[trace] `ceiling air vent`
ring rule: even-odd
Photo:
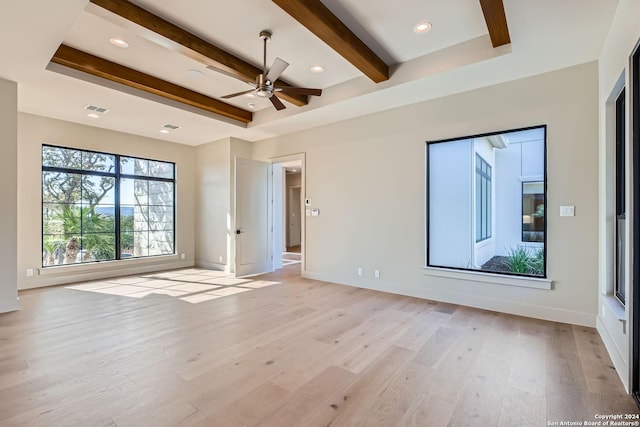
[[[164,124],[162,127],[166,129],[175,130],[176,130],[180,128],[180,126],[178,126],[170,124]]]
[[[109,109],[92,105],[86,105],[84,108],[87,110],[103,114],[108,112],[109,110]]]

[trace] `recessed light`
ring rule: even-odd
[[[93,118],[96,119],[101,117],[98,114],[94,113],[89,113],[88,115],[87,113],[87,117]]]
[[[419,23],[415,25],[413,29],[414,33],[419,34],[423,34],[431,30],[432,26],[433,25],[429,22],[424,21]]]
[[[297,169],[292,169],[292,172],[295,172],[293,173],[297,172]]]
[[[161,128],[160,133],[167,134],[171,131],[168,130],[166,129],[162,129]]]
[[[198,70],[192,69],[190,69],[186,71],[188,77],[198,79],[204,77],[204,73]]]
[[[250,92],[245,95],[248,98],[255,98],[255,94],[252,92]]]
[[[110,43],[115,46],[121,48],[127,48],[129,47],[129,43],[123,39],[115,37],[114,37],[110,39]]]
[[[321,66],[317,65],[311,67],[310,70],[313,73],[322,73],[324,70],[325,69]]]

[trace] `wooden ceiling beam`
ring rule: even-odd
[[[234,120],[244,123],[252,122],[252,113],[229,104],[141,72],[101,58],[63,44],[58,49],[52,58],[51,62],[64,66],[140,90],[194,107]]]
[[[175,25],[126,0],[91,0],[87,10],[104,18],[104,14],[99,9],[105,10],[122,18],[129,23],[134,23],[125,27],[134,33],[157,43],[161,36],[161,45],[180,53],[208,66],[210,65],[223,71],[224,73],[246,81],[254,82],[258,74],[262,73],[261,69]],[[297,106],[303,106],[308,104],[308,97],[304,95],[281,94],[281,98]],[[278,80],[278,86],[293,86],[282,80]],[[99,8],[89,7],[93,4]]]
[[[479,0],[492,43],[494,48],[511,43],[507,21],[503,1],[501,0]]]
[[[379,57],[319,0],[271,0],[277,5],[304,26],[372,80],[377,83],[388,80],[389,73],[387,64]]]

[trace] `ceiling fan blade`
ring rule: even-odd
[[[242,81],[250,84],[254,84],[254,81],[243,77],[241,77],[226,71],[220,68],[215,67],[215,66],[210,65],[205,68],[225,75]]]
[[[273,105],[278,111],[281,110],[285,109],[286,107],[278,97],[274,94],[269,99]]]
[[[287,62],[277,57],[276,57],[272,66],[267,75],[267,80],[273,83],[279,78],[282,73],[289,65]]]
[[[291,95],[303,95],[322,96],[322,89],[305,88],[293,87],[286,86],[284,87],[279,87],[275,90]]]
[[[239,96],[253,92],[256,89],[251,89],[249,90],[243,91],[227,95],[221,97],[221,99],[229,99],[234,97]]]

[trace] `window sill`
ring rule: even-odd
[[[627,320],[625,309],[625,307],[615,296],[611,295],[604,295],[603,299],[608,308],[612,312],[616,319],[623,322]]]
[[[45,276],[68,275],[109,270],[117,268],[125,268],[158,264],[162,264],[168,261],[176,261],[180,260],[179,254],[172,254],[170,255],[159,255],[150,257],[116,260],[95,262],[91,263],[81,264],[62,265],[46,267],[39,268],[39,276]]]
[[[552,282],[550,279],[529,277],[511,276],[482,272],[460,271],[434,267],[424,267],[424,274],[428,276],[433,276],[475,282],[481,282],[501,285],[531,288],[545,290],[552,290]]]

